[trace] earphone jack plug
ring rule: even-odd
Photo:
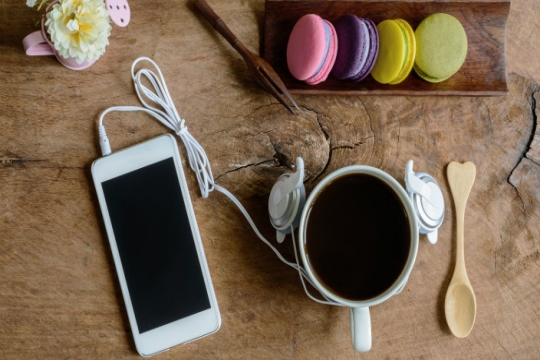
[[[110,143],[105,130],[104,126],[100,125],[98,129],[99,134],[99,138],[102,155],[105,156],[110,155],[112,151],[111,150]]]

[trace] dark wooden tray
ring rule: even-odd
[[[314,94],[336,94],[407,95],[447,95],[486,96],[503,95],[507,94],[505,48],[506,26],[511,0],[475,1],[377,1],[370,0],[358,1],[266,0],[265,21],[262,56],[271,64],[287,86],[291,93]],[[460,20],[464,27],[468,38],[468,52],[465,62],[460,71],[448,80],[435,84],[420,79],[413,71],[405,81],[397,85],[378,84],[371,76],[358,83],[337,80],[330,77],[323,83],[313,86],[308,85],[293,78],[289,73],[286,62],[286,48],[289,35],[296,21],[306,13],[315,13],[332,22],[344,14],[351,13],[372,19],[376,24],[386,19],[402,18],[408,21],[414,30],[426,16],[439,12],[449,13]]]

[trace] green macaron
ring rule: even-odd
[[[420,23],[415,32],[416,44],[416,55],[414,69],[421,78],[427,81],[435,83],[446,80],[459,71],[465,60],[467,54],[468,44],[466,33],[461,23],[454,16],[443,13],[436,13],[427,17]]]

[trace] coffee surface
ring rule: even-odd
[[[311,206],[307,221],[305,237],[306,255],[313,271],[321,283],[332,292],[345,299],[356,301],[368,300],[378,296],[394,284],[405,267],[411,244],[409,221],[404,207],[395,191],[380,179],[368,174],[348,174],[335,179],[324,187]]]

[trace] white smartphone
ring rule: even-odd
[[[141,356],[151,356],[175,346],[216,332],[222,323],[192,204],[184,175],[176,141],[172,135],[164,135],[96,160],[92,165],[92,174],[106,230],[137,350]]]

